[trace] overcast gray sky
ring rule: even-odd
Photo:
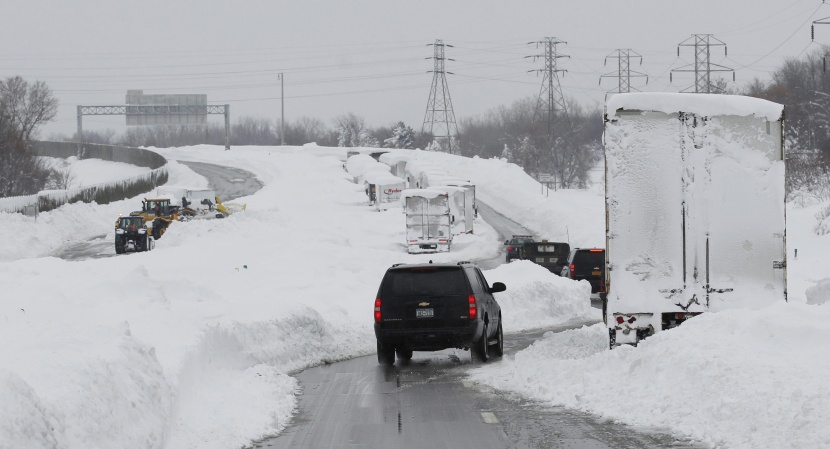
[[[16,75],[47,82],[61,102],[57,120],[44,128],[41,137],[76,131],[76,105],[123,105],[127,89],[143,89],[145,93],[207,94],[209,104],[231,104],[232,121],[242,116],[280,119],[280,83],[276,74],[285,72],[285,121],[304,115],[321,118],[329,125],[333,117],[352,111],[373,126],[388,125],[400,120],[420,131],[432,81],[432,44],[437,38],[455,47],[447,49],[448,84],[457,119],[479,115],[492,108],[539,94],[542,77],[528,71],[544,65],[523,57],[540,53],[530,42],[553,36],[568,42],[558,48],[571,58],[558,60],[561,68],[569,71],[561,78],[563,93],[589,107],[601,103],[616,80],[606,79],[598,86],[600,75],[616,71],[616,59],[603,66],[604,58],[619,48],[629,48],[643,56],[631,68],[649,74],[649,85],[633,79],[632,85],[646,91],[678,91],[694,85],[693,74],[675,74],[673,83],[668,82],[670,70],[694,62],[694,47],[682,47],[678,58],[677,45],[696,34],[710,34],[727,44],[728,56],[724,56],[723,47],[713,47],[711,61],[735,69],[739,87],[757,77],[764,80],[785,59],[820,49],[819,43],[830,43],[830,25],[816,26],[816,43],[810,40],[811,21],[830,16],[830,7],[819,0],[701,0],[692,3],[669,0],[409,0],[301,0],[285,1],[145,0],[128,2],[117,0],[6,0],[0,14],[0,78]],[[84,128],[125,130],[124,117],[84,117]]]

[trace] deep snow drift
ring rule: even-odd
[[[374,352],[371,305],[384,269],[397,262],[499,258],[502,241],[479,217],[475,234],[457,237],[451,254],[406,255],[402,212],[398,209],[379,212],[367,205],[364,192],[341,168],[346,148],[223,148],[205,146],[158,150],[170,159],[201,161],[251,170],[264,184],[262,191],[237,201],[247,203],[247,211],[224,219],[174,224],[152,252],[76,262],[47,257],[65,245],[99,236],[110,241],[116,214],[136,209],[140,198],[105,206],[71,204],[33,219],[0,213],[2,234],[16,236],[0,246],[0,324],[0,447],[234,448],[285,427],[293,409],[296,383],[288,373],[311,365]],[[830,312],[825,303],[827,238],[812,235],[817,205],[788,211],[788,244],[799,249],[798,259],[790,258],[789,281],[790,302],[755,311],[730,311],[703,316],[633,347],[608,352],[602,324],[547,337],[515,356],[475,370],[473,379],[555,404],[563,404],[633,424],[664,427],[721,447],[827,447],[830,441],[821,424],[830,420],[830,369],[821,356],[827,352]],[[471,159],[417,151],[411,153],[476,183],[478,199],[552,241],[569,238],[572,246],[605,246],[602,186],[585,191],[551,191],[549,197],[518,167],[500,160]],[[544,327],[569,321],[599,321],[601,312],[588,306],[589,285],[556,277],[532,263],[520,261],[485,272],[489,282],[505,281],[509,291],[497,295],[505,313],[505,332]],[[204,179],[172,161],[170,184],[204,185]]]

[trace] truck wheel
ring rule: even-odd
[[[489,347],[487,335],[488,335],[488,326],[485,321],[483,333],[480,339],[474,343],[472,350],[472,354],[473,358],[480,362],[484,363],[489,360]]]
[[[387,344],[383,344],[379,339],[377,342],[377,353],[378,363],[382,365],[393,365],[395,360],[395,350],[394,346]]]
[[[405,361],[410,361],[413,355],[413,351],[410,349],[402,347],[400,347],[395,349],[395,355],[396,353],[398,359]]]
[[[500,320],[497,332],[497,342],[493,346],[493,355],[497,357],[502,357],[504,352],[503,347],[503,333],[502,326]]]

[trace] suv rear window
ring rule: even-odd
[[[605,258],[604,251],[589,251],[577,251],[574,255],[572,263],[574,264],[574,274],[581,276],[590,276],[594,270],[604,270]]]
[[[460,268],[452,267],[415,267],[407,269],[390,270],[382,283],[381,296],[429,296],[452,295],[465,295],[468,290],[463,272]]]

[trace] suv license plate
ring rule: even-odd
[[[544,263],[545,260],[544,257],[539,257],[535,258],[536,263]]]
[[[599,276],[601,275],[601,271],[597,270],[596,271],[592,271],[592,275],[595,276]]]
[[[429,318],[434,317],[434,309],[432,308],[419,308],[421,309],[416,309],[416,318]]]

